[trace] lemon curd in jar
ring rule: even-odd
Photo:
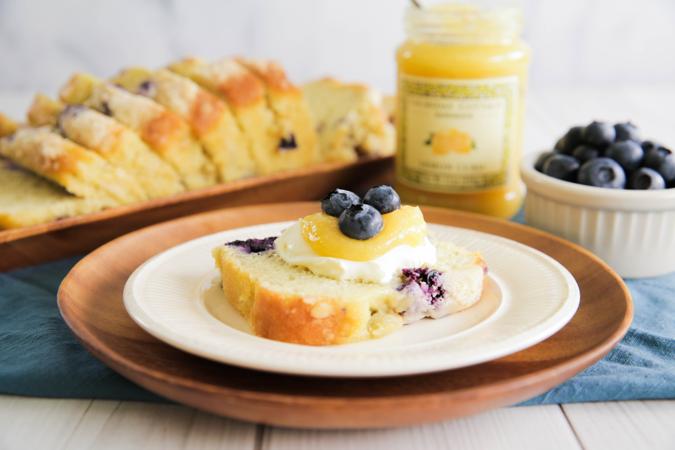
[[[522,148],[524,101],[530,48],[520,39],[521,21],[518,8],[503,7],[484,9],[464,4],[443,4],[425,8],[410,8],[406,15],[407,39],[397,51],[398,75],[396,188],[405,202],[456,208],[506,218],[513,216],[520,208],[525,193],[518,169]]]

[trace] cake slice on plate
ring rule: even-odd
[[[138,67],[123,70],[111,81],[134,93],[148,97],[179,115],[191,126],[193,131],[216,166],[221,181],[230,181],[252,176],[255,172],[255,167],[246,141],[232,113],[226,103],[188,78],[179,75],[165,69],[154,71]]]
[[[180,116],[146,97],[133,94],[119,87],[86,74],[75,74],[60,92],[61,100],[69,104],[83,104],[110,116],[137,133],[150,148],[171,165],[179,173],[184,184],[189,189],[195,189],[215,184],[217,180],[215,167],[205,153],[198,141],[194,139],[191,129]]]
[[[229,242],[212,250],[214,259],[221,273],[224,296],[249,322],[254,333],[261,337],[288,342],[311,345],[340,344],[384,336],[407,324],[427,317],[437,318],[466,309],[477,302],[482,294],[487,266],[480,254],[463,249],[449,242],[432,242],[428,237],[422,211],[417,207],[401,206],[395,191],[388,186],[380,186],[370,190],[363,199],[348,191],[336,190],[322,202],[322,212],[304,217],[285,230],[280,236]]]
[[[168,196],[184,190],[178,173],[147,146],[138,135],[109,116],[82,105],[66,105],[41,94],[37,94],[27,114],[29,123],[35,126],[51,125],[57,128],[63,136],[84,147],[96,152],[112,164],[122,168],[132,175],[150,198]]]

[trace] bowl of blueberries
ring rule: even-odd
[[[630,122],[612,124],[607,122],[594,121],[587,126],[573,126],[556,142],[552,150],[526,156],[520,169],[528,189],[525,203],[525,218],[528,224],[556,234],[586,247],[604,260],[623,277],[636,278],[656,276],[675,271],[675,154],[665,145],[653,140],[643,140],[639,128]]]

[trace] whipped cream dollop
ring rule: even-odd
[[[399,245],[380,256],[368,261],[353,261],[340,258],[321,256],[315,253],[302,236],[300,223],[296,222],[282,233],[275,241],[275,248],[280,257],[288,264],[305,267],[315,274],[339,280],[357,280],[382,284],[390,283],[403,269],[436,263],[436,249],[426,236],[420,245],[413,247],[409,245]]]

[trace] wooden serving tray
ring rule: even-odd
[[[478,215],[435,208],[422,208],[428,222],[468,228],[506,237],[538,249],[558,260],[571,272],[580,286],[581,302],[576,315],[563,329],[548,339],[523,351],[489,362],[460,369],[423,375],[375,379],[339,379],[290,376],[254,371],[209,361],[178,350],[152,337],[133,322],[124,309],[122,294],[127,277],[142,263],[155,254],[185,241],[223,230],[263,223],[291,220],[317,210],[317,203],[290,203],[243,207],[210,212],[155,225],[114,240],[88,255],[75,266],[63,282],[58,293],[59,308],[66,322],[80,340],[95,356],[132,381],[162,396],[215,414],[281,426],[324,428],[356,428],[401,426],[459,417],[518,402],[542,393],[567,379],[602,358],[626,333],[632,318],[632,304],[629,292],[619,276],[597,257],[580,247],[546,233],[521,225]]]
[[[302,169],[226,183],[169,197],[109,209],[92,214],[74,217],[35,226],[0,231],[0,271],[41,263],[87,252],[114,238],[151,224],[192,214],[221,208],[258,203],[282,202],[319,199],[336,187],[364,191],[372,185],[390,182],[393,172],[393,157],[366,158],[355,163],[326,163]]]

